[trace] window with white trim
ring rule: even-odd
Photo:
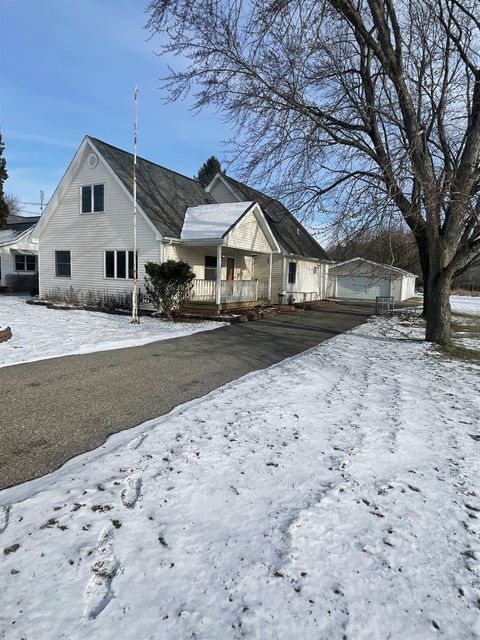
[[[55,253],[55,271],[56,277],[64,277],[71,278],[71,252],[68,250],[56,250]]]
[[[205,274],[204,279],[210,281],[216,281],[217,260],[217,256],[205,256],[204,267]]]
[[[15,254],[15,271],[20,272],[32,272],[36,271],[36,262],[35,255],[19,254]]]
[[[118,250],[105,250],[104,269],[105,278],[114,279],[133,279],[134,275],[134,251]],[[138,274],[138,252],[137,254],[137,276]]]
[[[101,213],[105,211],[105,188],[104,184],[95,184],[93,185],[85,185],[81,187],[81,213]]]
[[[296,262],[289,262],[288,269],[288,283],[291,284],[295,284],[296,282],[296,276],[297,266]]]

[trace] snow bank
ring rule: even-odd
[[[0,637],[11,638],[106,640],[112,637],[179,640],[187,639],[365,640],[442,638],[472,640],[479,635],[480,515],[479,396],[475,393],[480,367],[446,360],[424,343],[403,339],[409,328],[396,321],[387,332],[385,320],[376,319],[309,352],[234,382],[155,421],[112,437],[102,448],[71,461],[52,475],[0,493],[0,546],[2,593]]]
[[[450,300],[452,311],[458,313],[474,315],[480,315],[480,296],[476,297],[464,296],[459,296],[451,295]]]
[[[131,325],[130,317],[77,310],[53,310],[45,307],[25,304],[25,299],[20,297],[0,296],[0,327],[11,326],[13,336],[11,340],[0,344],[0,367],[67,355],[80,354],[143,345],[151,342],[184,336],[198,332],[217,328],[225,324],[217,322],[174,323],[155,318],[142,317],[140,325]]]

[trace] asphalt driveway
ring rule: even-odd
[[[321,311],[302,311],[277,317],[273,319],[228,326],[215,330],[132,348],[59,358],[0,368],[0,438],[0,489],[52,472],[72,457],[101,445],[110,434],[126,429],[166,413],[179,404],[201,396],[224,384],[249,372],[267,367],[364,322],[373,312],[373,306],[365,303],[341,304]]]

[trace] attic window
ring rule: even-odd
[[[94,185],[86,185],[81,187],[81,213],[99,213],[104,212],[104,184],[98,184]]]

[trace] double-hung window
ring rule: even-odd
[[[16,254],[15,257],[15,271],[19,272],[23,272],[25,271],[30,272],[34,272],[36,269],[36,261],[34,255],[28,255]]]
[[[119,279],[133,279],[134,275],[134,251],[116,250],[107,250],[105,253],[105,264],[104,269],[106,278]],[[138,273],[138,252],[137,254],[137,275]]]
[[[104,184],[96,184],[94,185],[86,185],[81,187],[81,213],[100,213],[105,211],[105,191]]]
[[[204,264],[205,268],[205,280],[212,281],[216,281],[217,260],[216,256],[205,256],[205,260]]]
[[[64,277],[71,278],[71,251],[59,250],[61,251],[55,251],[55,271],[56,277]]]
[[[289,262],[288,273],[288,283],[291,284],[295,284],[296,282],[296,274],[297,266],[296,262]]]

